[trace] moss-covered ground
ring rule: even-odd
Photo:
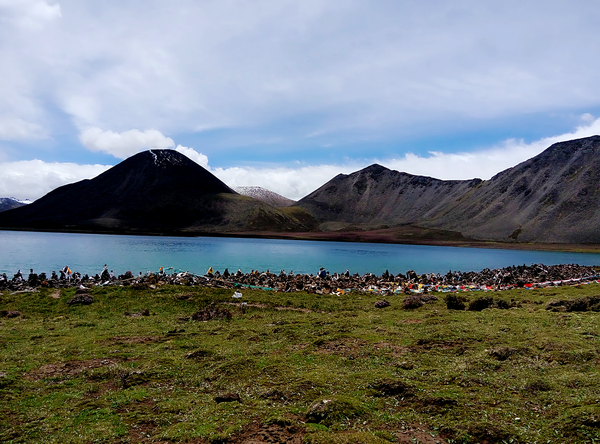
[[[548,301],[600,295],[600,284],[575,287],[499,292],[492,295],[521,305],[507,310],[487,309],[480,312],[448,310],[441,293],[438,300],[413,310],[402,309],[402,295],[385,297],[392,305],[381,310],[373,305],[382,296],[355,293],[343,296],[245,291],[241,299],[232,299],[232,291],[174,286],[140,290],[127,287],[107,287],[90,290],[95,301],[90,305],[67,305],[75,290],[42,289],[34,293],[0,294],[0,310],[20,312],[21,316],[0,318],[0,442],[88,443],[143,442],[242,443],[282,442],[305,443],[600,443],[600,327],[597,312],[567,313],[544,310]],[[212,303],[231,312],[231,318],[195,321],[191,315]],[[482,293],[468,293],[472,300]]]

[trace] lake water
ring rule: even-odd
[[[73,271],[90,274],[100,273],[105,262],[118,275],[129,270],[136,274],[140,271],[156,271],[161,267],[203,275],[209,267],[222,271],[227,267],[231,271],[249,272],[253,269],[278,273],[282,269],[299,273],[316,273],[321,266],[332,272],[342,272],[349,268],[350,272],[382,274],[386,269],[395,274],[413,269],[418,273],[434,272],[445,273],[451,270],[467,271],[535,263],[543,263],[547,265],[574,263],[581,265],[600,265],[600,254],[554,252],[385,244],[258,239],[196,237],[192,238],[85,234],[0,231],[0,272],[12,276],[19,268],[25,275],[32,267],[36,273],[57,271],[68,264]]]

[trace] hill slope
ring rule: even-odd
[[[266,203],[274,207],[279,208],[287,207],[295,204],[295,201],[287,198],[279,194],[264,188],[257,186],[242,186],[240,187],[235,187],[234,190],[242,195],[248,196]]]
[[[299,206],[314,214],[322,222],[339,222],[357,225],[367,228],[377,228],[383,225],[392,226],[415,223],[432,217],[456,199],[466,194],[481,183],[480,179],[465,181],[446,181],[390,170],[380,165],[375,164],[349,175],[340,174],[324,185],[298,202]]]
[[[199,232],[227,232],[268,229],[273,230],[300,230],[304,228],[298,221],[285,215],[275,208],[251,198],[236,193],[212,174],[183,155],[173,150],[151,150],[132,156],[92,180],[85,180],[58,188],[28,206],[0,213],[0,227],[52,229],[99,230],[113,231],[194,233]]]
[[[447,181],[393,171],[379,165],[374,165],[349,175],[340,174],[324,185],[298,202],[299,206],[314,214],[321,223],[321,228],[347,229],[352,228],[373,229],[385,226],[395,227],[408,224],[458,232],[470,238],[483,240],[561,243],[600,243],[600,135],[558,143],[531,159],[498,174],[488,181],[477,180]]]
[[[445,209],[429,220],[421,221],[424,226],[461,231],[464,235],[478,239],[509,240],[570,243],[600,243],[600,135],[587,138],[556,143],[537,156],[500,173],[482,184],[468,196]]]

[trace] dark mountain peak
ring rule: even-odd
[[[553,144],[549,147],[539,154],[511,168],[504,170],[492,177],[491,181],[504,179],[507,180],[515,174],[523,174],[524,172],[537,173],[541,170],[545,170],[566,169],[565,172],[568,176],[578,169],[583,168],[587,169],[600,167],[600,135],[595,135],[589,137],[559,142]]]
[[[538,155],[494,176],[452,207],[447,209],[434,220],[424,221],[430,227],[461,231],[463,235],[479,239],[510,240],[542,242],[598,243],[600,230],[600,201],[597,197],[600,192],[600,135],[555,143]]]
[[[154,149],[147,152],[151,155],[155,165],[161,168],[167,168],[170,166],[182,165],[192,161],[184,155],[174,150],[170,149]]]
[[[149,232],[180,233],[253,231],[264,229],[279,231],[303,230],[307,227],[295,217],[290,217],[274,207],[254,199],[239,195],[211,173],[179,152],[172,150],[155,149],[139,153],[123,161],[96,177],[60,187],[28,206],[0,213],[0,226],[15,228],[41,228],[46,229],[144,233]]]
[[[387,168],[379,164],[373,164],[369,166],[359,171],[359,172],[370,173],[379,174],[386,171],[392,171]]]
[[[151,162],[157,167],[163,169],[176,166],[192,166],[197,164],[190,159],[188,157],[177,151],[172,149],[150,149],[152,150],[145,151],[133,156],[132,159],[137,157],[146,162]]]
[[[590,144],[595,144],[600,143],[600,135],[595,135],[582,138],[564,141],[559,142],[555,143],[548,148],[548,150],[569,146],[578,147],[584,147]]]
[[[186,156],[177,151],[170,149],[153,149],[138,153],[126,159],[116,166],[117,167],[123,165],[129,168],[133,168],[156,167],[162,169],[166,169],[174,167],[179,168],[183,167],[194,168],[198,167],[204,169]]]
[[[555,143],[538,155],[531,159],[533,161],[540,159],[546,161],[553,158],[561,161],[565,159],[565,157],[570,157],[577,154],[584,155],[600,148],[600,135],[595,135],[589,137],[559,142]]]
[[[146,194],[161,190],[169,189],[176,191],[195,194],[236,193],[232,189],[211,173],[184,155],[174,150],[166,149],[154,149],[139,153],[123,161],[94,179],[93,178],[95,188],[111,189],[118,194],[126,190],[128,194],[135,195],[139,193]]]
[[[393,171],[381,165],[377,164],[373,164],[355,173],[359,176],[366,176],[371,178],[375,180],[378,180],[380,176],[387,175]]]

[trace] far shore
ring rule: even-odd
[[[0,231],[20,231],[43,232],[95,234],[187,237],[215,237],[248,238],[281,239],[339,242],[402,244],[473,248],[542,251],[551,251],[585,253],[600,253],[600,243],[588,244],[544,243],[510,241],[506,242],[472,239],[455,232],[422,228],[413,226],[399,227],[370,230],[318,231],[294,232],[266,231],[228,232],[204,231],[143,231],[139,230],[60,228],[53,229],[0,227]]]
[[[430,238],[418,236],[398,236],[397,230],[393,229],[381,229],[383,230],[362,231],[322,232],[307,232],[285,233],[272,232],[268,233],[239,233],[226,236],[302,240],[344,242],[404,244],[473,248],[482,248],[537,251],[552,251],[586,253],[600,253],[600,244],[575,244],[553,243],[513,242],[486,241],[466,238],[460,239],[452,239]]]

